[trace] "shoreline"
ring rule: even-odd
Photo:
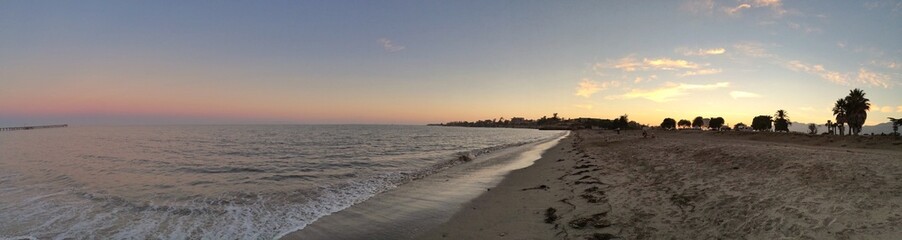
[[[480,156],[473,160],[404,184],[398,187],[379,194],[345,209],[322,217],[298,230],[281,236],[280,239],[408,239],[444,222],[472,199],[479,196],[499,183],[513,170],[527,167],[540,158],[543,152],[559,144],[563,139],[567,139],[569,132],[564,135],[536,142],[503,149]]]
[[[419,235],[414,239],[744,239],[899,239],[902,235],[902,163],[902,146],[899,139],[873,142],[874,138],[767,134],[761,135],[654,131],[655,138],[642,138],[640,131],[626,131],[622,134],[582,130],[571,132],[571,136],[529,167],[513,171],[496,187],[474,199],[448,221]]]

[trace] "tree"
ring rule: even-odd
[[[836,101],[833,109],[833,113],[836,117],[835,118],[836,121],[835,126],[837,129],[840,136],[845,134],[844,130],[844,126],[847,121],[846,108],[847,110],[847,103],[845,99],[841,98]]]
[[[678,126],[681,128],[686,128],[690,127],[692,123],[689,121],[685,119],[681,119],[678,123]]]
[[[835,132],[835,124],[833,124],[831,120],[828,120],[826,124],[825,123],[826,128],[827,126],[828,134],[833,135]]]
[[[789,132],[788,126],[792,124],[791,123],[788,117],[789,117],[786,111],[781,109],[775,113],[774,117],[776,118],[774,121],[774,125],[775,131],[780,131]]]
[[[695,128],[700,128],[704,125],[704,121],[703,117],[699,116],[697,116],[692,122],[692,127]]]
[[[870,107],[869,99],[865,98],[865,94],[863,90],[857,88],[850,91],[849,95],[845,97],[846,105],[846,112],[850,129],[854,135],[859,135],[862,127],[867,117],[867,111],[869,111]]]
[[[676,128],[676,122],[674,119],[670,118],[665,118],[661,124],[660,127],[663,129],[672,129]]]
[[[810,123],[808,127],[809,131],[809,134],[817,134],[818,131],[817,126],[816,124],[812,123],[811,124]]]
[[[902,118],[897,119],[897,118],[888,117],[888,119],[892,122],[893,126],[892,126],[893,128],[894,136],[899,136],[898,130],[899,126],[902,126]]]
[[[772,121],[772,116],[765,115],[761,115],[754,118],[753,119],[752,126],[751,126],[754,130],[759,131],[769,131],[772,127],[773,119]]]
[[[709,124],[709,128],[717,130],[721,130],[719,129],[724,125],[725,121],[722,117],[718,117],[710,119]]]
[[[614,127],[617,128],[622,129],[624,130],[629,128],[629,122],[628,115],[624,114],[625,115],[622,115],[617,119],[614,120]]]
[[[734,130],[738,131],[746,129],[748,126],[745,124],[741,122],[734,125]]]

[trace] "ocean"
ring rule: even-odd
[[[139,239],[155,238],[166,239],[272,239],[302,228],[323,216],[346,208],[387,190],[464,162],[460,157],[476,158],[486,153],[563,136],[565,132],[524,129],[470,128],[423,126],[363,125],[185,125],[181,126],[128,126],[76,127],[4,132],[0,133],[0,238],[23,238],[56,239],[62,238]]]

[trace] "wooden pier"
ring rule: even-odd
[[[40,129],[49,128],[57,128],[68,127],[68,124],[64,124],[60,125],[47,125],[33,126],[13,127],[4,127],[0,128],[0,131],[5,131],[26,130]]]

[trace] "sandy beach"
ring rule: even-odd
[[[640,131],[624,131],[621,135],[609,131],[578,130],[549,150],[532,166],[511,172],[500,184],[470,202],[448,221],[420,235],[417,239],[902,239],[902,141],[890,138],[735,132],[657,131],[654,138],[642,138]]]

